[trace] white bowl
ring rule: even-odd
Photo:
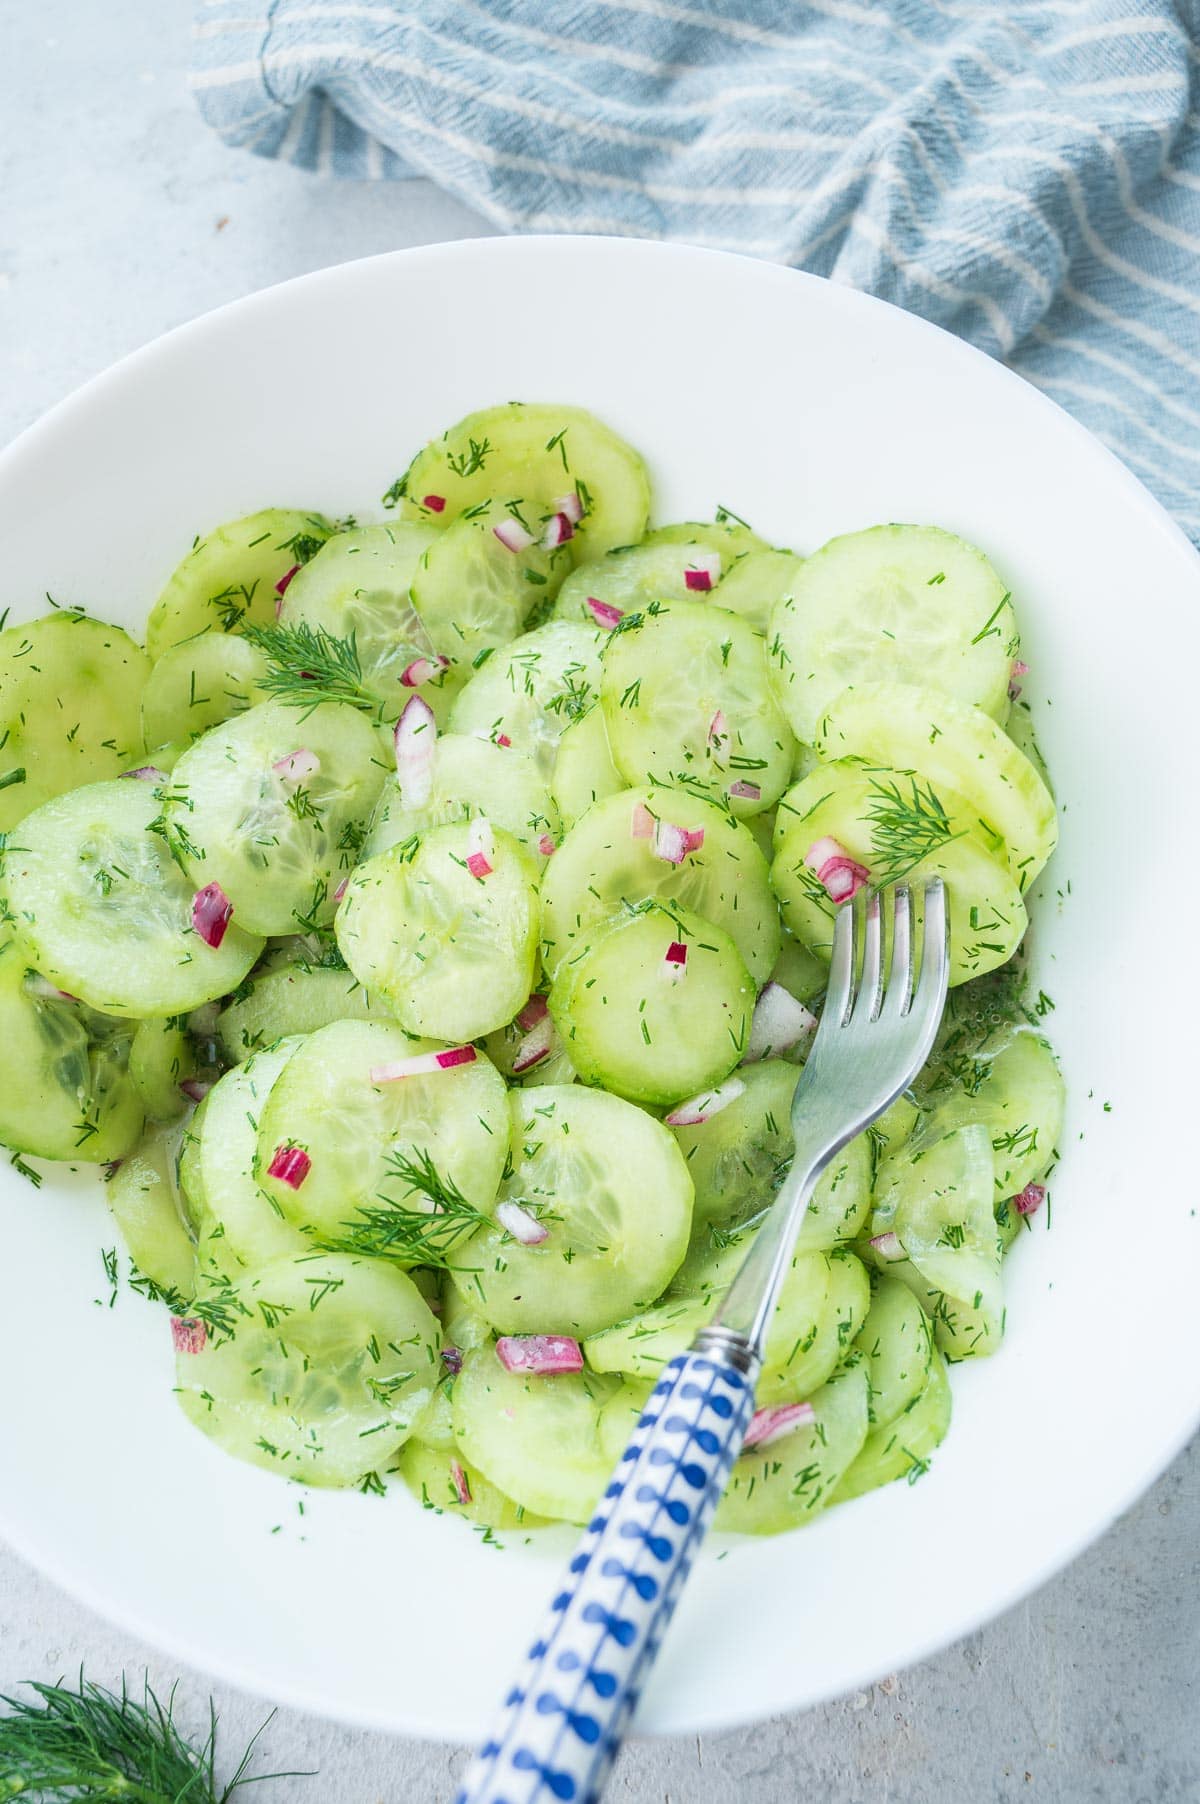
[[[1200,561],[1136,479],[1068,417],[993,361],[901,311],[822,281],[735,257],[622,240],[474,241],[396,254],[314,275],[227,308],[150,346],[62,405],[0,458],[0,557],[15,620],[43,612],[45,591],[139,630],[159,586],[194,534],[225,517],[277,502],[367,515],[417,446],[468,410],[517,395],[591,406],[649,457],[659,520],[733,508],[771,538],[808,550],[836,533],[885,520],[935,521],[986,547],[1013,588],[1032,672],[1028,685],[1063,807],[1063,836],[1035,909],[1037,978],[1057,1006],[1048,1022],[1070,1081],[1070,1109],[1052,1201],[1008,1262],[1009,1336],[999,1356],[954,1370],[955,1423],[928,1476],[837,1509],[801,1532],[707,1557],[694,1574],[638,1720],[642,1731],[706,1731],[816,1702],[916,1660],[1027,1594],[1104,1529],[1183,1444],[1198,1420],[1193,1334],[1200,1256],[1188,1122],[1194,1121],[1196,827],[1181,805],[1200,791],[1195,685],[1200,663]],[[406,1498],[306,1493],[226,1457],[187,1424],[173,1402],[170,1340],[161,1311],[125,1294],[111,1311],[99,1250],[117,1238],[94,1179],[49,1176],[41,1193],[0,1169],[0,1227],[7,1274],[0,1309],[0,1529],[57,1582],[126,1627],[222,1677],[313,1711],[398,1731],[469,1740],[479,1733],[541,1610],[570,1534],[495,1549],[466,1525],[423,1512]]]

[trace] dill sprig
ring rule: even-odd
[[[931,784],[910,773],[907,794],[900,781],[888,782],[872,776],[870,783],[872,793],[866,809],[871,831],[873,881],[880,886],[897,882],[924,860],[963,834],[952,832],[946,812]]]
[[[175,1689],[163,1705],[146,1681],[141,1701],[129,1696],[124,1681],[119,1695],[82,1678],[76,1688],[32,1682],[30,1688],[41,1702],[3,1697],[8,1714],[0,1716],[0,1798],[35,1797],[47,1804],[71,1800],[121,1801],[125,1804],[224,1804],[246,1785],[277,1778],[312,1775],[292,1773],[249,1775],[248,1767],[265,1722],[253,1737],[228,1784],[220,1789],[215,1770],[217,1716],[210,1702],[210,1731],[199,1750],[184,1739],[174,1720]]]
[[[324,702],[341,702],[371,713],[377,711],[378,703],[365,684],[355,633],[343,638],[302,622],[293,624],[253,625],[246,627],[242,635],[264,653],[270,668],[258,679],[259,687],[281,700],[303,708],[306,714]]]
[[[492,1218],[465,1197],[453,1180],[439,1173],[429,1154],[423,1151],[410,1158],[394,1150],[387,1159],[388,1174],[403,1183],[406,1194],[424,1197],[430,1208],[413,1207],[380,1192],[378,1204],[360,1206],[357,1218],[344,1224],[346,1236],[324,1243],[336,1250],[364,1256],[393,1259],[407,1266],[417,1264],[452,1270],[451,1254],[459,1243],[481,1226],[490,1225]]]

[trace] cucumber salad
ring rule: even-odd
[[[426,1505],[499,1530],[587,1520],[664,1364],[690,1343],[739,1265],[791,1161],[790,1097],[819,1016],[836,909],[864,886],[941,875],[950,896],[953,988],[935,1052],[914,1088],[836,1158],[818,1185],[775,1317],[751,1430],[717,1519],[728,1530],[769,1534],[925,1466],[951,1422],[950,1365],[1001,1347],[1006,1249],[1043,1203],[1062,1118],[1063,1080],[1019,977],[1027,896],[1056,843],[1056,809],[1031,729],[1013,598],[984,553],[937,526],[884,524],[841,535],[806,557],[764,541],[736,514],[651,528],[651,483],[638,452],[582,409],[512,403],[472,414],[418,453],[373,524],[272,507],[197,537],[149,612],[144,643],[75,609],[0,631],[0,1138],[29,1177],[27,1158],[98,1164],[141,1291],[169,1307],[178,1402],[197,1429],[232,1454],[307,1485],[408,1489]]]

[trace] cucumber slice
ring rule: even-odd
[[[866,1360],[869,1384],[869,1417],[872,1429],[887,1425],[908,1409],[926,1387],[933,1357],[933,1342],[929,1322],[916,1297],[905,1284],[882,1273],[873,1282],[870,1309],[854,1344]]]
[[[476,853],[472,827],[456,824],[436,828],[356,867],[335,918],[338,944],[351,970],[369,990],[383,999],[410,1032],[461,1041],[476,1038],[509,1022],[533,990],[539,926],[536,868],[516,840],[499,829],[489,828],[485,875],[476,876],[466,861]]]
[[[233,922],[215,949],[199,937],[192,924],[193,887],[175,864],[159,831],[159,800],[150,783],[118,779],[87,786],[45,803],[22,823],[19,845],[9,844],[4,852],[3,877],[9,909],[32,962],[52,983],[108,1014],[141,1018],[183,1014],[233,989],[253,964],[263,943]]]
[[[575,407],[514,402],[471,413],[418,454],[389,496],[403,501],[404,518],[448,522],[497,496],[519,498],[512,508],[536,536],[564,494],[576,493],[586,510],[571,541],[576,558],[597,557],[617,546],[635,543],[645,532],[650,500],[649,480],[641,456],[592,414]]]
[[[711,560],[710,548],[700,541],[687,540],[680,542],[652,542],[622,546],[598,560],[579,566],[562,584],[555,608],[555,617],[596,625],[597,616],[587,605],[589,598],[623,615],[644,609],[649,603],[686,600],[695,591],[686,578],[689,570],[709,572]]]
[[[833,539],[805,562],[772,614],[769,634],[780,699],[798,740],[817,744],[818,722],[842,689],[881,677],[889,684],[916,684],[980,708],[1002,724],[1007,716],[1011,665],[1020,645],[1008,590],[981,551],[937,527],[884,525]],[[879,762],[909,763],[880,752]]]
[[[495,531],[514,521],[514,514],[501,502],[492,502],[460,516],[443,531],[434,534],[421,557],[412,580],[412,601],[437,651],[469,674],[480,655],[508,643],[522,632],[530,613],[551,598],[572,562],[567,547],[548,552],[536,544],[514,552]]]
[[[414,1041],[398,1027],[343,1020],[310,1035],[295,1052],[272,1087],[260,1117],[256,1171],[263,1189],[288,1221],[315,1240],[343,1240],[353,1228],[371,1228],[359,1219],[364,1211],[382,1228],[388,1209],[433,1209],[432,1200],[417,1193],[406,1175],[413,1165],[431,1165],[443,1185],[456,1189],[479,1210],[491,1209],[508,1149],[508,1117],[503,1080],[485,1057],[431,1074],[377,1083],[370,1078],[371,1070],[433,1047],[430,1042]],[[278,1148],[299,1145],[311,1156],[311,1167],[298,1190],[270,1176],[268,1169]]]
[[[369,859],[431,828],[483,815],[541,859],[547,834],[555,843],[561,830],[559,815],[544,776],[532,757],[473,736],[451,733],[439,735],[434,746],[431,795],[421,808],[405,807],[397,776],[391,773],[385,780],[361,856]]]
[[[556,1031],[551,1035],[548,1053],[532,1064],[523,1064],[520,1072],[513,1069],[521,1054],[527,1059],[530,1049],[526,1036],[534,1030],[522,1026],[519,1020],[515,1020],[504,1027],[485,1037],[483,1048],[510,1084],[526,1087],[532,1084],[570,1085],[574,1083],[578,1075]]]
[[[722,578],[716,600],[720,607],[737,614],[759,633],[768,634],[773,611],[780,601],[794,594],[798,575],[804,560],[791,551],[766,549],[743,553]]]
[[[292,961],[254,974],[241,985],[232,1002],[219,1015],[215,1029],[225,1056],[234,1064],[289,1035],[304,1035],[341,1020],[392,1022],[391,1012],[370,996],[351,972],[343,968],[314,966],[301,961]]]
[[[409,1277],[377,1261],[310,1252],[301,1258],[272,1260],[222,1295],[234,1332],[227,1338],[210,1338],[200,1352],[177,1354],[177,1395],[188,1419],[232,1455],[311,1485],[348,1486],[385,1467],[395,1456],[432,1398],[440,1367],[437,1323]]]
[[[123,1156],[137,1143],[143,1127],[143,1106],[127,1075],[131,1035],[127,1022],[103,1020],[69,998],[46,994],[47,983],[31,970],[21,945],[10,940],[0,946],[0,1141],[12,1150],[54,1160],[103,1163]]]
[[[906,1095],[898,1098],[867,1130],[867,1137],[874,1151],[876,1167],[886,1155],[897,1151],[907,1143],[921,1118],[921,1109]]]
[[[266,655],[241,636],[205,632],[166,650],[150,671],[141,700],[142,731],[146,746],[158,746],[179,738],[194,740],[209,728],[267,699],[258,681],[268,669]]]
[[[853,1360],[811,1395],[815,1420],[759,1450],[751,1448],[736,1461],[714,1522],[717,1529],[748,1534],[774,1534],[804,1525],[831,1501],[841,1480],[865,1444],[868,1431],[868,1381],[865,1361]]]
[[[448,1278],[442,1289],[442,1312],[441,1317],[444,1342],[447,1347],[453,1347],[463,1354],[490,1343],[492,1336],[490,1324],[472,1303],[471,1298]]]
[[[544,1084],[509,1093],[512,1143],[498,1201],[515,1203],[544,1222],[550,1233],[540,1245],[522,1245],[498,1224],[480,1229],[456,1258],[453,1280],[476,1309],[501,1333],[545,1332],[581,1337],[596,1332],[649,1305],[662,1293],[685,1254],[691,1222],[692,1188],[684,1163],[668,1131],[643,1111],[606,1093],[570,1086]]]
[[[106,1199],[136,1269],[174,1302],[185,1303],[196,1288],[196,1246],[182,1213],[175,1175],[178,1129],[161,1125],[153,1126],[135,1149],[122,1160],[105,1189]]]
[[[630,1378],[626,1377],[602,1408],[600,1418],[600,1436],[612,1470],[617,1467],[652,1394],[654,1383],[652,1378]]]
[[[1032,1031],[1007,1032],[980,1047],[969,1061],[970,1086],[927,1097],[927,1110],[913,1139],[914,1153],[959,1127],[976,1122],[985,1126],[992,1144],[996,1204],[1012,1198],[1043,1175],[1053,1161],[1063,1122],[1065,1087],[1054,1054],[1044,1038]]]
[[[875,682],[844,691],[829,706],[819,725],[815,747],[823,761],[852,758],[917,773],[938,791],[947,790],[965,802],[986,842],[1002,841],[1011,874],[1022,892],[1027,890],[1054,850],[1058,835],[1056,804],[1037,772],[1011,739],[983,712],[925,688]]]
[[[198,1235],[205,1218],[207,1206],[201,1168],[201,1139],[208,1101],[207,1095],[197,1107],[189,1120],[185,1120],[179,1135],[176,1169],[176,1179],[181,1209],[194,1234]]]
[[[558,742],[550,788],[561,817],[562,827],[568,829],[596,802],[621,791],[626,786],[613,761],[601,706],[597,702],[569,725]]]
[[[771,981],[779,983],[795,997],[810,1006],[822,996],[828,981],[828,964],[787,930],[783,933],[778,959],[770,974]]]
[[[451,731],[491,740],[532,756],[547,777],[552,773],[557,744],[571,721],[582,715],[597,697],[600,679],[600,657],[604,635],[574,623],[559,621],[542,626],[493,653],[459,694],[450,716]]]
[[[914,772],[864,766],[849,760],[822,766],[788,792],[781,807],[789,822],[770,872],[788,930],[826,960],[830,954],[836,905],[805,859],[812,845],[829,836],[870,871],[872,882],[881,885],[905,876],[913,885],[918,915],[921,878],[939,874],[947,886],[950,921],[950,982],[954,986],[1006,963],[1021,942],[1028,920],[1019,887],[1006,868],[1002,854],[980,840],[965,800],[947,789],[937,789]]]
[[[493,1485],[479,1469],[463,1459],[454,1445],[448,1449],[429,1445],[425,1440],[412,1437],[401,1450],[396,1469],[408,1489],[424,1507],[466,1519],[493,1530],[514,1531],[543,1526],[545,1519],[524,1508]]]
[[[302,1041],[293,1035],[226,1073],[206,1097],[203,1116],[192,1125],[199,1156],[199,1182],[192,1206],[202,1269],[236,1282],[245,1272],[280,1257],[299,1257],[313,1248],[299,1229],[287,1221],[259,1185],[254,1174],[258,1124],[271,1089]]]
[[[893,1421],[873,1429],[836,1487],[829,1501],[839,1504],[906,1475],[912,1483],[928,1469],[928,1456],[944,1438],[951,1421],[952,1396],[944,1359],[935,1351],[932,1356],[928,1381],[916,1399]]]
[[[723,803],[738,818],[773,807],[789,782],[794,754],[792,734],[772,695],[762,640],[745,622],[717,607],[678,602],[628,618],[605,646],[601,697],[613,760],[631,784],[647,782],[697,791]]]
[[[588,941],[562,962],[549,996],[549,1007],[570,1058],[583,1080],[636,1102],[666,1107],[720,1082],[739,1061],[745,1049],[757,993],[736,946],[726,933],[679,904],[651,904],[635,915],[598,926]],[[686,963],[671,963],[681,952]]]
[[[414,690],[403,678],[417,659],[427,659],[432,674],[420,688],[437,712],[439,696],[446,708],[456,686],[436,661],[439,648],[413,605],[410,590],[423,555],[438,535],[433,529],[411,522],[363,527],[336,534],[288,585],[279,616],[284,627],[306,626],[340,639],[353,639],[361,671],[362,689],[378,703],[386,720],[396,720]]]
[[[1007,735],[1028,760],[1035,770],[1050,794],[1054,796],[1054,786],[1034,728],[1032,712],[1027,702],[1018,701],[1012,707],[1005,725]]]
[[[179,1087],[182,1082],[195,1077],[197,1069],[196,1048],[186,1029],[186,1017],[165,1017],[141,1022],[134,1033],[129,1054],[129,1077],[150,1121],[165,1123],[179,1120],[189,1107],[188,1099]]]
[[[263,935],[286,934],[298,925],[328,923],[336,908],[332,892],[352,866],[383,779],[375,734],[364,716],[346,704],[326,703],[305,713],[281,701],[272,700],[210,730],[178,761],[167,789],[165,811],[169,844],[197,888],[217,881],[233,905],[235,921],[245,930]],[[274,767],[298,750],[311,754],[320,764],[313,774],[297,777]]]
[[[692,521],[672,523],[652,529],[645,534],[643,542],[652,546],[687,544],[699,544],[720,556],[726,565],[744,554],[768,550],[767,542],[744,522],[731,516],[724,516],[710,522]]]
[[[292,509],[266,509],[222,525],[196,541],[171,576],[152,609],[147,624],[147,650],[155,661],[171,646],[205,631],[234,632],[249,624],[266,625],[274,622],[279,595],[277,585],[310,559],[336,530],[332,522],[318,514]]]
[[[736,1075],[745,1088],[735,1100],[700,1125],[672,1128],[695,1186],[695,1218],[698,1229],[715,1223],[723,1233],[758,1218],[773,1200],[795,1154],[791,1110],[798,1074],[794,1065],[775,1058],[742,1067]],[[854,1240],[870,1211],[872,1171],[871,1141],[866,1133],[852,1139],[826,1168],[815,1190],[796,1241],[797,1248],[815,1250]]]
[[[127,765],[141,763],[140,699],[151,667],[143,651],[123,631],[70,610],[0,632],[0,831],[9,831],[16,822],[42,803],[81,784],[118,776]]]
[[[599,924],[629,906],[648,900],[680,904],[724,930],[736,945],[755,984],[765,983],[778,955],[780,943],[779,911],[770,887],[767,864],[748,830],[716,805],[684,791],[652,788],[625,791],[595,804],[567,834],[545,870],[541,882],[543,959],[550,977]],[[653,837],[633,837],[645,813],[691,832],[703,830],[704,842],[675,865],[656,855]]]
[[[764,1370],[755,1392],[760,1407],[806,1399],[830,1376],[852,1347],[865,1322],[870,1302],[870,1282],[864,1263],[844,1247],[819,1255],[801,1255],[822,1258],[828,1262],[828,1286],[824,1306],[814,1325],[811,1321],[786,1344],[773,1333]]]
[[[453,1389],[452,1406],[454,1434],[468,1461],[518,1504],[541,1515],[579,1523],[587,1521],[610,1479],[612,1467],[600,1435],[601,1411],[617,1389],[617,1381],[586,1370],[571,1374],[535,1375],[507,1373],[491,1344],[468,1354]]]

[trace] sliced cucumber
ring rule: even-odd
[[[495,531],[512,527],[515,514],[501,502],[492,502],[463,514],[442,532],[435,533],[423,553],[412,580],[412,601],[437,651],[468,676],[480,655],[510,642],[523,631],[529,614],[551,598],[572,562],[567,547],[548,552],[536,543],[514,552]]]
[[[816,744],[819,720],[843,688],[880,678],[890,684],[917,684],[983,710],[1002,724],[1007,715],[1010,670],[1020,645],[1009,594],[983,553],[953,535],[935,527],[885,525],[835,538],[805,562],[772,614],[770,636],[780,698],[798,740]],[[880,753],[879,762],[908,763]]]
[[[258,681],[268,669],[266,655],[241,636],[205,632],[168,648],[152,667],[140,702],[144,744],[153,747],[178,739],[193,740],[207,730],[267,698]]]
[[[748,830],[716,805],[684,791],[652,788],[625,791],[597,803],[572,828],[547,866],[541,882],[543,959],[550,976],[598,925],[626,907],[648,900],[678,903],[722,928],[735,943],[756,985],[766,981],[778,955],[780,942],[779,911],[770,887],[767,863]],[[655,836],[643,832],[646,816],[694,833],[703,831],[703,841],[676,865],[655,854]]]
[[[382,998],[409,1032],[465,1041],[493,1031],[511,1020],[532,991],[539,932],[537,869],[516,840],[500,829],[488,827],[486,855],[477,851],[473,827],[459,823],[433,829],[356,867],[335,918],[338,944],[349,966],[368,990]],[[477,876],[467,860],[479,856],[487,867]]]
[[[815,747],[824,762],[849,758],[919,774],[928,784],[961,797],[973,814],[985,843],[1003,842],[1011,874],[1022,893],[1027,890],[1054,850],[1058,834],[1056,806],[1041,777],[1011,739],[983,712],[929,689],[873,681],[845,691],[831,702],[819,724]]]
[[[412,1167],[429,1165],[443,1185],[455,1188],[479,1210],[491,1209],[508,1151],[508,1117],[503,1080],[484,1057],[430,1074],[376,1082],[370,1072],[432,1047],[391,1026],[343,1020],[308,1036],[273,1085],[260,1117],[256,1171],[264,1191],[290,1222],[316,1240],[342,1241],[355,1229],[365,1236],[374,1224],[381,1251],[389,1253],[389,1211],[432,1211],[434,1202],[411,1183]],[[300,1146],[310,1155],[311,1167],[297,1189],[268,1174],[279,1147]]]
[[[1033,1031],[1006,1032],[978,1048],[969,1062],[970,1086],[928,1095],[924,1116],[914,1137],[914,1149],[925,1148],[946,1133],[974,1122],[983,1124],[992,1142],[996,1203],[1014,1197],[1045,1173],[1055,1156],[1063,1119],[1065,1088],[1053,1051],[1043,1037]]]
[[[761,1449],[749,1448],[734,1465],[715,1520],[717,1529],[750,1534],[773,1534],[801,1526],[826,1507],[866,1441],[868,1430],[868,1381],[865,1361],[850,1361],[810,1397],[816,1419]]]
[[[597,702],[567,727],[558,743],[550,788],[561,816],[562,827],[569,829],[594,803],[622,790],[626,786],[612,759],[602,707]]]
[[[278,585],[316,553],[335,530],[333,523],[321,515],[293,509],[266,509],[222,525],[197,540],[172,575],[150,613],[147,628],[147,650],[155,661],[171,646],[205,631],[234,632],[248,624],[267,625],[274,621],[279,597]]]
[[[411,1279],[377,1261],[310,1253],[299,1259],[276,1259],[249,1275],[224,1299],[235,1329],[229,1338],[211,1338],[200,1352],[177,1354],[177,1396],[191,1421],[232,1455],[312,1485],[348,1486],[393,1460],[431,1398],[440,1371],[438,1325]]]
[[[1019,945],[1028,921],[1019,886],[1009,873],[995,842],[983,843],[965,801],[949,790],[936,788],[913,772],[866,766],[848,760],[821,766],[789,791],[784,803],[789,821],[770,871],[787,929],[822,958],[829,958],[837,905],[806,860],[812,845],[831,837],[881,885],[906,877],[912,885],[918,915],[921,878],[941,875],[947,888],[950,920],[950,983],[956,985],[1005,964]]]
[[[182,1014],[233,989],[255,961],[263,942],[231,922],[217,948],[204,943],[192,925],[193,888],[173,860],[156,825],[161,805],[150,783],[119,779],[78,789],[44,804],[22,823],[19,845],[9,844],[4,853],[3,878],[9,908],[31,961],[51,982],[105,1013],[140,1018]]]
[[[794,756],[793,736],[773,697],[761,637],[741,619],[717,607],[678,601],[627,619],[605,647],[601,697],[614,763],[631,784],[647,782],[697,791],[723,803],[738,817],[756,814],[774,805],[788,784]]]
[[[603,924],[562,962],[549,996],[549,1007],[571,1061],[584,1081],[639,1103],[666,1107],[720,1082],[740,1060],[745,1048],[756,998],[754,985],[733,941],[723,930],[678,904],[651,904],[638,913]]]
[[[798,575],[804,560],[791,551],[766,549],[743,553],[722,578],[717,596],[719,606],[737,614],[758,632],[767,635],[774,608],[784,599],[794,594]]]
[[[440,1448],[414,1436],[402,1447],[396,1469],[410,1492],[424,1507],[464,1518],[492,1530],[513,1531],[543,1526],[544,1520],[501,1492],[477,1468],[461,1458],[456,1447]]]
[[[803,1400],[825,1381],[849,1352],[867,1317],[870,1301],[870,1282],[864,1263],[844,1247],[819,1255],[799,1255],[808,1258],[822,1258],[828,1262],[828,1289],[817,1321],[798,1321],[792,1340],[785,1346],[782,1336],[773,1332],[763,1373],[755,1392],[759,1407]]]
[[[514,1502],[540,1514],[580,1523],[588,1520],[611,1475],[611,1464],[600,1434],[601,1411],[617,1390],[617,1381],[588,1371],[554,1375],[511,1374],[502,1366],[491,1344],[468,1354],[453,1389],[452,1408],[455,1436],[468,1461]]]
[[[870,1308],[855,1343],[867,1363],[869,1386],[869,1416],[872,1429],[888,1424],[903,1413],[926,1388],[933,1354],[933,1342],[929,1322],[917,1298],[903,1282],[881,1273],[873,1281]]]
[[[402,501],[405,518],[448,522],[495,497],[517,497],[515,510],[535,537],[556,510],[563,494],[576,494],[585,509],[572,542],[576,557],[598,557],[615,546],[632,544],[643,536],[649,511],[649,481],[641,456],[592,414],[575,407],[512,402],[470,414],[419,453],[392,493]]]
[[[122,630],[73,611],[64,611],[0,632],[0,831],[7,831],[38,805],[79,785],[118,776],[127,765],[141,763],[140,701],[151,668],[144,652]]]
[[[279,1257],[297,1257],[312,1250],[311,1242],[287,1220],[258,1184],[254,1171],[258,1128],[264,1106],[274,1084],[302,1042],[294,1035],[225,1074],[206,1097],[203,1116],[192,1127],[199,1150],[199,1182],[192,1206],[203,1269],[236,1281],[246,1272]]]
[[[450,716],[451,731],[489,739],[499,745],[512,747],[534,758],[547,778],[552,773],[557,745],[567,727],[598,698],[603,633],[572,623],[557,620],[530,632],[491,654],[459,694]]]
[[[305,713],[281,701],[272,700],[210,730],[178,761],[165,797],[169,843],[197,888],[217,881],[233,905],[234,918],[245,930],[265,935],[289,933],[301,925],[328,923],[335,910],[334,890],[351,867],[384,778],[375,735],[365,716],[346,704],[326,703]],[[278,767],[292,755],[304,752],[317,762],[309,775]]]
[[[541,859],[546,836],[556,844],[562,825],[546,779],[535,760],[512,747],[505,748],[473,736],[446,732],[435,741],[429,802],[418,808],[405,806],[397,775],[386,777],[361,855],[371,858],[431,828],[483,815]]]
[[[605,557],[578,567],[561,585],[555,609],[556,617],[611,628],[614,617],[603,614],[606,609],[623,615],[644,609],[649,603],[686,600],[696,589],[688,580],[688,572],[709,574],[712,562],[708,546],[695,540],[679,542],[650,542],[623,546],[608,553]],[[589,599],[600,604],[602,616],[588,606]]]
[[[149,1120],[163,1123],[177,1121],[188,1109],[188,1098],[180,1089],[181,1082],[195,1077],[197,1069],[196,1047],[186,1029],[186,1017],[167,1017],[140,1022],[133,1036],[129,1057],[129,1076]]]
[[[341,1020],[392,1022],[391,1011],[368,994],[351,971],[341,967],[321,967],[296,960],[263,970],[247,979],[217,1019],[216,1031],[226,1057],[235,1063],[289,1035],[307,1034]]]
[[[473,1307],[501,1333],[545,1332],[580,1337],[594,1333],[651,1304],[665,1288],[685,1255],[691,1223],[692,1189],[684,1163],[668,1131],[646,1113],[611,1095],[574,1086],[544,1085],[509,1093],[512,1144],[497,1203],[515,1203],[550,1229],[540,1245],[521,1245],[500,1224],[479,1230],[456,1257],[453,1278]]]
[[[836,1487],[830,1500],[838,1504],[905,1476],[913,1483],[928,1469],[928,1456],[944,1438],[950,1423],[952,1407],[951,1390],[944,1361],[937,1352],[933,1352],[927,1385],[895,1420],[873,1429]]]
[[[152,1127],[137,1147],[122,1160],[105,1189],[106,1199],[127,1250],[137,1270],[174,1301],[186,1302],[196,1289],[196,1246],[184,1218],[178,1193],[175,1170],[179,1134],[176,1128],[159,1125]]]
[[[771,981],[779,983],[795,997],[807,1004],[812,1004],[822,996],[828,981],[828,964],[785,929],[782,938],[779,956],[770,974]]]
[[[1024,755],[1040,777],[1048,792],[1053,796],[1054,786],[1034,728],[1032,711],[1026,702],[1020,701],[1013,705],[1005,724],[1005,730],[1008,736]]]
[[[742,555],[768,550],[767,542],[743,521],[726,514],[713,521],[689,521],[672,523],[652,529],[645,534],[644,542],[652,546],[687,544],[699,544],[720,556],[726,566]]]

